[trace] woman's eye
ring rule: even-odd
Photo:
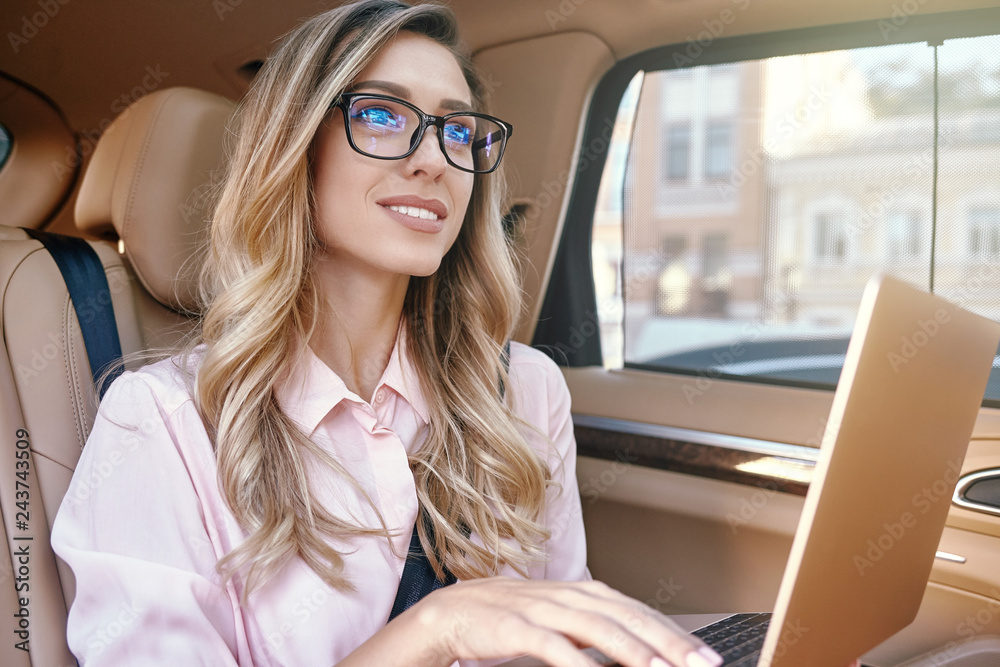
[[[444,129],[444,139],[449,142],[463,145],[467,145],[471,143],[474,131],[471,127],[460,123],[447,123]]]
[[[402,129],[405,124],[405,118],[399,116],[388,109],[381,107],[371,107],[359,110],[352,114],[352,119],[357,122],[361,122],[370,127],[382,129]]]

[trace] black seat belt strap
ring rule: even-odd
[[[391,621],[404,611],[412,606],[425,596],[433,591],[456,582],[456,578],[444,567],[445,580],[441,581],[437,578],[422,546],[417,529],[416,523],[411,538],[407,558],[390,615],[388,620]],[[423,515],[423,511],[418,510],[418,521]],[[431,529],[428,522],[427,527]]]
[[[103,266],[96,252],[84,239],[45,232],[33,229],[24,229],[27,234],[41,243],[53,258],[65,282],[82,334],[95,386],[101,399],[110,383],[122,373],[120,362],[122,354],[111,298],[111,294]],[[102,383],[98,383],[102,373],[110,368]]]
[[[388,620],[391,621],[404,611],[415,604],[426,595],[442,587],[455,583],[456,577],[444,566],[444,581],[437,578],[420,541],[416,523],[411,538],[406,561],[392,609]],[[505,344],[501,359],[505,370],[509,370],[510,356],[510,341]],[[426,531],[434,543],[433,526],[424,518]],[[502,380],[499,385],[499,392],[502,400],[506,392]],[[424,517],[423,511],[418,509],[418,521]],[[468,536],[468,527],[463,527],[464,530]]]

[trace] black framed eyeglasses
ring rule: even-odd
[[[460,170],[472,173],[490,173],[497,168],[503,155],[507,140],[512,134],[514,126],[492,116],[474,112],[459,112],[438,116],[428,115],[407,101],[387,95],[367,93],[347,93],[342,95],[330,106],[342,109],[349,144],[356,151],[374,159],[393,160],[406,158],[418,148],[428,126],[436,126],[438,142],[447,162]]]

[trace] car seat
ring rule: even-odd
[[[0,663],[6,667],[76,665],[65,641],[67,611],[76,593],[72,571],[54,555],[49,544],[49,532],[97,413],[96,393],[77,317],[60,273],[50,255],[22,229],[0,226],[0,326],[6,353],[0,360],[0,531],[7,549],[0,549],[0,653]],[[98,143],[82,182],[75,210],[76,225],[81,234],[108,240],[90,242],[105,268],[110,294],[93,294],[89,307],[104,307],[110,295],[123,354],[171,346],[192,328],[196,306],[198,254],[207,230],[210,189],[224,165],[226,128],[235,107],[231,100],[185,87],[153,92],[134,103],[110,125]],[[98,493],[100,479],[86,488]]]

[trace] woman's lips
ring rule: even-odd
[[[429,233],[436,233],[442,231],[444,224],[444,220],[440,218],[436,219],[428,219],[415,216],[392,209],[383,205],[383,209],[389,216],[408,228],[417,231]]]
[[[385,198],[375,202],[386,211],[388,215],[405,226],[416,231],[435,233],[441,231],[448,214],[447,208],[441,201],[434,199],[426,199],[411,195],[405,195]]]

